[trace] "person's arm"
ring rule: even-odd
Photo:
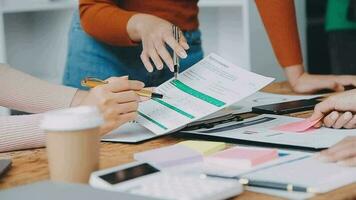
[[[63,86],[59,85],[51,84],[19,71],[12,68],[6,65],[0,64],[0,105],[9,108],[31,113],[38,113],[45,112],[51,110],[66,108],[71,106],[73,100],[77,93],[77,89]]]
[[[43,116],[42,114],[35,114],[33,115],[11,116],[0,116],[0,152],[4,152],[16,150],[34,148],[43,147],[45,143],[45,135],[42,130],[39,129],[39,124]]]
[[[119,7],[115,4],[113,0],[79,0],[79,10],[80,14],[81,24],[85,32],[97,39],[108,44],[122,46],[128,46],[136,44],[130,38],[127,31],[127,25],[129,20],[136,12],[127,11]]]
[[[128,80],[128,76],[119,78],[115,77],[107,79],[108,84],[96,87],[88,92],[64,86],[50,84],[46,82],[11,68],[5,65],[0,65],[0,106],[16,109],[33,113],[37,113],[70,107],[83,105],[96,106],[100,109],[105,120],[105,124],[101,128],[101,133],[105,134],[123,124],[136,118],[139,98],[135,91],[141,90],[144,86],[143,82]],[[42,114],[32,114],[34,115],[16,116],[4,116],[0,117],[0,152],[39,147],[43,146],[45,139],[44,134],[39,128],[39,123],[42,118]]]
[[[256,0],[256,4],[265,26],[274,51],[277,58],[279,62],[282,67],[297,66],[302,66],[303,63],[297,26],[295,11],[294,0]]]
[[[258,9],[267,32],[277,59],[284,70],[285,75],[294,91],[298,93],[312,93],[322,89],[331,89],[337,91],[343,91],[345,85],[352,85],[356,86],[356,76],[344,76],[322,75],[312,75],[305,72],[304,70],[297,25],[296,20],[296,16],[294,2],[293,0],[255,0]]]

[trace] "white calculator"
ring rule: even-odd
[[[215,200],[231,198],[240,194],[243,190],[242,185],[236,180],[211,177],[201,174],[183,174],[168,172],[163,172],[148,163],[136,162],[125,165],[116,167],[91,173],[90,184],[94,187],[110,190],[130,193],[133,194],[160,199],[194,200]]]

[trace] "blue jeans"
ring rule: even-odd
[[[71,28],[69,34],[69,47],[63,81],[64,85],[85,89],[81,87],[80,82],[82,79],[89,76],[104,79],[114,76],[120,76],[129,75],[130,80],[139,80],[144,82],[147,87],[157,86],[169,79],[174,75],[172,74],[166,65],[163,70],[155,70],[151,73],[148,72],[140,59],[140,55],[142,51],[142,46],[140,45],[128,47],[119,47],[106,44],[95,39],[84,32],[81,27],[78,12],[76,12],[73,17]],[[203,53],[201,45],[201,34],[199,30],[189,32],[184,33],[190,47],[187,58],[180,61],[180,71],[183,71],[202,59],[203,57]]]

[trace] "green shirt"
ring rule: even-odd
[[[351,0],[328,0],[327,8],[326,21],[326,31],[341,30],[343,30],[356,29],[356,22],[349,21],[347,18],[347,14],[350,1]]]

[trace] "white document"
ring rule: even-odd
[[[262,92],[256,92],[256,93],[232,105],[228,108],[232,113],[237,114],[249,112],[251,112],[253,107],[264,105],[279,103],[290,101],[300,100],[305,99],[309,99],[324,96],[322,95],[285,95],[277,94]]]
[[[139,115],[136,121],[157,135],[169,133],[183,127],[187,124],[200,119],[231,105],[252,94],[270,83],[274,79],[266,77],[247,71],[232,64],[215,54],[211,54],[179,75],[179,80],[170,79],[158,87],[156,91],[168,98],[160,99],[154,99],[140,103],[138,111]]]
[[[299,133],[273,130],[272,129],[280,125],[303,120],[305,119],[278,115],[271,115],[266,114],[247,119],[241,122],[233,122],[219,125],[210,129],[201,129],[193,131],[186,131],[187,133],[213,136],[236,139],[250,141],[274,144],[278,144],[301,147],[304,147],[316,149],[328,148],[348,136],[356,136],[356,132],[351,129],[335,129],[323,127],[319,129],[310,130],[306,132]]]

